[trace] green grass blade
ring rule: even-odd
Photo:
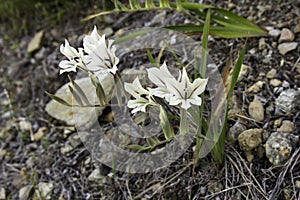
[[[74,88],[78,93],[79,95],[86,105],[90,105],[90,103],[87,97],[84,92],[78,84],[68,75],[68,77],[71,83]]]
[[[73,106],[61,98],[57,96],[47,92],[47,91],[44,92],[52,99],[57,102],[66,106],[70,107]]]
[[[148,48],[147,51],[147,55],[150,62],[153,67],[158,67],[158,65],[155,60],[152,54]]]
[[[202,41],[201,61],[200,62],[200,75],[202,78],[205,77],[206,71],[207,56],[208,42],[208,38],[210,22],[210,8],[207,13],[203,30]],[[198,163],[200,148],[201,145],[203,140],[200,136],[201,136],[202,128],[203,115],[204,109],[204,101],[205,101],[204,97],[204,93],[201,94],[202,103],[199,110],[200,110],[199,115],[199,125],[198,123],[199,128],[196,134],[196,148],[194,154],[194,166]]]
[[[137,1],[135,0],[129,0],[129,2],[131,10],[136,10],[141,9],[141,7]]]
[[[207,54],[208,46],[208,39],[210,23],[210,16],[211,18],[210,12],[210,8],[207,13],[203,30],[202,41],[201,61],[200,64],[200,73],[202,77],[205,77],[206,73]]]
[[[79,95],[74,89],[74,88],[69,85],[68,86],[68,87],[71,93],[75,100],[80,106],[84,106],[84,105]]]
[[[139,145],[128,145],[127,148],[128,148],[139,151],[143,151],[148,150],[152,148],[151,146],[144,147]]]
[[[154,2],[153,4],[153,0],[146,0],[145,4],[145,8],[148,9],[154,9],[155,7]]]
[[[157,137],[153,136],[154,137],[150,137],[146,138],[146,140],[150,147],[151,146],[153,148],[159,144],[160,144],[160,142]]]
[[[238,79],[238,76],[240,72],[241,67],[243,63],[243,60],[246,48],[246,42],[245,45],[243,47],[242,51],[241,51],[239,56],[234,66],[230,87],[228,93],[228,101],[230,101],[230,99],[232,95],[233,91]],[[227,103],[229,104],[229,102]]]

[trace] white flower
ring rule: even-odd
[[[84,50],[87,54],[88,55],[84,56],[84,61],[88,70],[92,71],[93,72],[97,75],[104,73],[110,73],[115,74],[117,70],[118,70],[117,65],[119,62],[119,58],[116,57],[115,53],[116,49],[113,45],[114,40],[108,40],[106,44],[105,34],[101,37],[98,33],[95,25],[94,28],[91,34],[90,35],[86,35],[83,40],[83,44]]]
[[[204,92],[208,79],[202,79],[198,78],[193,81],[193,83],[191,83],[188,76],[185,68],[183,68],[182,73],[178,80],[173,79],[169,79],[165,82],[169,91],[169,92],[174,95],[170,98],[169,104],[172,105],[176,105],[181,104],[181,107],[186,110],[191,107],[191,104],[196,105],[201,105],[202,101],[199,95]]]
[[[149,69],[147,69],[148,74],[148,78],[156,85],[159,87],[152,89],[151,90],[153,94],[153,95],[159,97],[164,98],[168,101],[169,101],[172,95],[167,88],[166,83],[167,80],[170,79],[175,79],[169,71],[167,67],[166,62],[164,62],[162,66],[159,68],[154,67]]]
[[[135,99],[131,100],[128,101],[127,105],[129,108],[133,108],[134,109],[130,112],[132,113],[135,113],[139,111],[146,112],[146,110],[147,106],[156,104],[151,100],[151,95],[149,91],[143,88],[138,78],[137,78],[132,82],[134,83],[125,83],[125,85],[124,86],[126,91],[132,95]]]
[[[70,71],[76,72],[76,68],[79,67],[84,67],[83,58],[83,49],[81,48],[78,49],[78,51],[73,47],[70,46],[68,41],[66,40],[65,39],[65,44],[60,46],[60,50],[62,54],[66,56],[69,59],[67,60],[62,60],[59,64],[60,70],[60,74],[64,73],[65,72],[72,72]]]

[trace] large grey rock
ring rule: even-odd
[[[46,110],[49,115],[59,120],[65,121],[69,125],[73,125],[80,126],[89,127],[96,121],[98,116],[102,114],[104,108],[98,107],[69,107],[59,103],[53,100],[51,100],[46,106]],[[97,97],[95,88],[91,82],[90,78],[86,77],[85,78],[81,78],[75,81],[81,88],[85,93],[88,99],[91,104],[99,104],[99,101]],[[67,83],[58,90],[55,95],[65,100],[73,105],[78,105],[74,99],[71,93],[68,88],[69,83]],[[114,84],[113,77],[109,76],[100,81],[102,85],[109,100],[111,91]]]
[[[296,112],[300,109],[300,91],[298,91],[293,89],[289,89],[282,92],[281,93],[278,97],[275,102],[277,108],[287,113],[291,113]]]

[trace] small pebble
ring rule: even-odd
[[[295,37],[294,33],[290,30],[286,28],[283,28],[281,32],[280,38],[279,39],[279,43],[286,42],[291,42],[293,41]]]
[[[238,136],[244,131],[246,130],[246,126],[240,123],[240,121],[237,121],[229,130],[227,137],[227,140],[232,144],[233,144],[238,140]]]
[[[258,121],[263,121],[264,119],[264,108],[262,103],[261,102],[261,101],[255,99],[255,100],[252,101],[249,105],[248,111],[250,116],[254,119]]]
[[[260,91],[265,83],[264,81],[258,81],[246,90],[249,92],[256,93]]]
[[[265,38],[260,38],[259,41],[259,45],[258,46],[259,50],[263,50],[264,49],[266,45],[265,40]]]
[[[274,78],[277,72],[277,70],[273,68],[274,69],[272,69],[268,72],[266,76],[268,76],[266,77],[270,79]]]
[[[278,79],[271,79],[270,81],[270,85],[275,86],[273,87],[277,87],[281,85],[282,83],[282,81]]]
[[[6,193],[5,188],[0,188],[0,198],[1,200],[4,199],[2,200],[6,199]]]
[[[276,105],[277,108],[287,113],[291,113],[297,111],[300,107],[300,92],[299,90],[289,89],[288,90],[282,91],[275,101]]]
[[[300,180],[296,180],[295,182],[295,186],[299,189],[300,189]]]
[[[288,82],[284,80],[282,84],[283,87],[285,88],[289,88],[290,86],[289,82]]]
[[[254,149],[259,146],[262,142],[262,135],[263,129],[249,129],[244,131],[239,135],[238,139],[241,150],[246,151],[250,151]]]
[[[277,132],[290,133],[294,130],[295,127],[293,122],[292,122],[288,120],[284,120],[282,123],[282,126],[281,124],[280,128],[277,129]]]
[[[274,165],[278,165],[281,164],[290,157],[292,150],[292,145],[290,140],[288,137],[289,134],[275,132],[271,134],[267,141],[265,146],[266,150],[266,155],[271,163]]]
[[[274,30],[271,30],[267,33],[271,36],[274,37],[278,37],[281,33],[281,31],[277,29],[272,29]]]
[[[276,128],[280,126],[282,122],[282,119],[280,118],[274,121],[274,128]]]
[[[288,52],[293,50],[297,48],[298,44],[297,42],[290,42],[286,43],[283,43],[278,45],[278,49],[280,53],[280,54],[284,55]]]
[[[300,31],[300,24],[297,24],[294,28],[294,32],[297,33],[299,33]]]

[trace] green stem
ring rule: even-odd
[[[188,131],[189,130],[188,127],[187,112],[186,110],[181,108],[180,111],[181,115],[180,116],[180,135],[185,135]]]

